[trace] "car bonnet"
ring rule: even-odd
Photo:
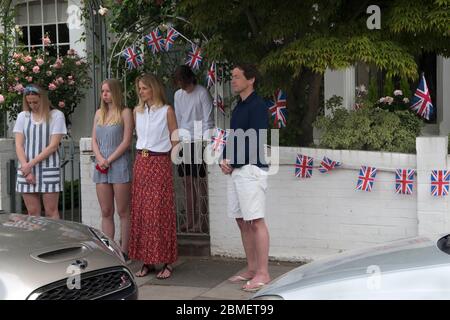
[[[256,296],[291,290],[318,284],[323,284],[350,278],[361,277],[366,277],[372,273],[375,267],[381,272],[387,272],[403,270],[450,263],[450,256],[437,248],[436,242],[426,237],[417,237],[398,241],[392,242],[365,249],[353,250],[327,258],[319,260],[297,268],[278,278],[275,282],[259,292]]]

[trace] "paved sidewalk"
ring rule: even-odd
[[[212,300],[216,299],[227,300],[245,300],[250,298],[253,294],[244,291],[240,289],[243,284],[236,284],[230,283],[227,279],[245,268],[245,260],[232,259],[213,257],[180,257],[178,261],[174,266],[173,276],[168,279],[162,280],[156,279],[156,272],[152,272],[145,277],[141,278],[135,277],[139,287],[139,300]],[[272,279],[276,278],[296,267],[302,263],[280,262],[270,262],[269,268]],[[141,268],[141,263],[133,261],[130,267],[133,272],[137,272]],[[158,270],[163,266],[158,266]]]

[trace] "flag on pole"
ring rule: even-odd
[[[270,106],[269,111],[271,114],[274,121],[274,127],[280,128],[285,127],[286,127],[287,121],[287,115],[286,96],[284,92],[280,89],[278,89],[275,93],[275,98],[273,102],[271,102],[272,106]]]
[[[430,120],[433,113],[434,113],[434,109],[431,98],[429,90],[423,73],[422,75],[418,87],[411,102],[411,109],[416,112],[419,116],[424,118]]]
[[[225,106],[223,102],[223,100],[220,94],[217,94],[217,98],[215,99],[213,103],[219,110],[222,114],[225,114]]]
[[[212,62],[210,68],[208,69],[207,78],[207,88],[209,88],[215,85],[216,79],[216,63],[214,62]]]
[[[215,151],[221,151],[221,149],[225,146],[228,135],[228,132],[225,130],[218,128],[216,128],[216,131],[211,140],[212,144],[212,149]]]

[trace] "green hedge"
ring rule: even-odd
[[[409,111],[405,110],[389,112],[390,111],[371,107],[365,107],[360,109],[351,111],[340,108],[333,109],[332,116],[319,116],[314,125],[322,131],[322,135],[319,146],[323,148],[380,151],[410,153],[415,153],[415,145],[416,137],[420,135],[423,124],[422,120],[413,113]]]

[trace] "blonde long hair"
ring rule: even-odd
[[[152,89],[153,97],[153,105],[157,107],[161,107],[167,104],[167,100],[164,87],[162,83],[158,78],[151,74],[147,73],[137,77],[135,81],[137,96],[138,94],[139,102],[136,107],[136,111],[141,113],[144,112],[145,105],[145,101],[143,101],[139,95],[139,82],[142,82],[146,86],[150,87]]]
[[[98,121],[98,125],[117,124],[122,124],[122,112],[125,107],[123,101],[122,85],[120,81],[116,79],[108,79],[103,81],[101,87],[106,84],[107,84],[111,92],[112,100],[112,106],[113,110],[112,111],[113,115],[111,120],[106,123],[106,118],[108,110],[107,105],[102,98],[100,104],[100,109]]]
[[[48,92],[39,86],[35,84],[30,84],[25,87],[23,97],[23,111],[26,111],[31,112],[31,109],[26,98],[29,95],[35,95],[39,96],[40,100],[40,114],[41,118],[45,119],[46,122],[49,122],[50,119],[51,103],[48,96]]]

